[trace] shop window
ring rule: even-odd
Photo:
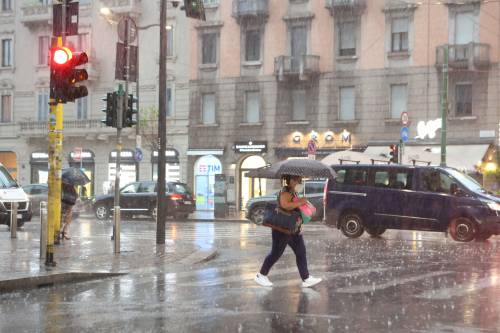
[[[409,47],[408,37],[409,19],[407,18],[395,18],[392,20],[391,29],[392,30],[391,37],[391,48],[392,52],[404,52],[408,51]]]
[[[391,85],[391,118],[396,119],[400,118],[402,112],[406,112],[407,108],[407,85],[402,84],[400,85]]]
[[[456,84],[455,95],[456,106],[455,110],[456,116],[468,116],[472,115],[472,84]]]
[[[250,123],[256,123],[260,122],[260,107],[259,92],[257,91],[250,91],[245,93],[245,122]]]
[[[340,87],[340,102],[339,119],[347,121],[355,119],[355,91],[354,87]]]

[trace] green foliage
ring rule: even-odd
[[[151,151],[158,150],[158,121],[159,111],[157,107],[152,106],[150,107],[141,109],[140,112],[139,129],[141,136],[143,140],[143,144]]]

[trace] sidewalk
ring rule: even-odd
[[[191,214],[190,213],[188,220],[190,221],[203,222],[207,221],[214,222],[215,220],[219,221],[228,222],[242,222],[246,223],[251,222],[245,218],[245,212],[242,211],[238,212],[232,212],[228,214],[225,218],[214,218],[214,211],[198,211],[198,210]]]
[[[61,245],[55,245],[54,260],[57,264],[54,268],[46,268],[44,259],[40,260],[40,224],[38,218],[34,218],[32,222],[26,223],[23,228],[18,230],[16,239],[10,239],[10,232],[6,226],[0,224],[0,293],[11,290],[32,288],[57,283],[100,278],[125,274],[132,272],[145,270],[164,265],[191,265],[208,260],[216,256],[217,252],[213,247],[201,247],[197,244],[184,241],[167,235],[165,245],[156,245],[156,224],[150,221],[126,221],[122,223],[120,254],[114,254],[114,242],[110,238],[112,231],[112,221],[99,222],[92,218],[82,218],[75,220],[71,226],[71,239],[63,241]]]

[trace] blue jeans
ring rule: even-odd
[[[267,275],[272,267],[279,259],[282,255],[287,245],[289,245],[295,253],[297,266],[302,280],[306,280],[309,276],[307,265],[306,250],[302,234],[288,235],[272,229],[272,249],[268,256],[265,259],[260,272],[262,275]]]

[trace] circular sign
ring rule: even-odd
[[[137,148],[134,153],[134,160],[137,162],[141,162],[143,159],[143,153],[141,149]]]
[[[308,143],[307,150],[309,155],[314,155],[316,154],[317,146],[314,140],[312,139],[310,139]]]
[[[409,116],[407,112],[402,112],[401,115],[401,121],[402,125],[406,127],[409,123]]]
[[[120,41],[125,42],[127,38],[127,43],[131,43],[135,41],[137,34],[137,27],[133,19],[129,17],[122,17],[119,22],[117,30]],[[128,28],[128,34],[127,31],[127,26]]]
[[[400,136],[403,142],[407,142],[409,138],[409,131],[408,127],[402,127],[400,132]]]

